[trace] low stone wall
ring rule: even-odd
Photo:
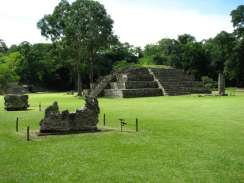
[[[117,75],[117,81],[121,82],[134,81],[154,81],[154,79],[152,75],[148,74],[139,74],[141,75],[136,74],[128,73],[130,74],[125,74]]]
[[[143,89],[127,90],[122,90],[123,94],[123,97],[126,98],[142,97],[147,97],[158,96],[162,96],[163,94],[162,95],[162,90],[157,88],[153,89],[155,88],[145,88],[147,89]]]
[[[145,75],[149,74],[149,72],[147,68],[139,68],[133,67],[135,68],[129,68],[127,69],[122,73],[126,74],[130,73],[131,74],[142,75],[140,74]]]
[[[99,121],[99,115],[100,111],[97,99],[96,98],[86,97],[86,103],[84,108],[76,111],[77,112],[71,113],[68,110],[60,112],[59,109],[57,102],[54,102],[54,104],[46,109],[45,112],[45,116],[43,120],[41,120],[40,125],[40,132],[41,134],[50,133],[68,133],[79,132],[88,131],[88,132],[97,130],[97,124]]]
[[[132,89],[149,88],[158,88],[158,86],[157,82],[153,81],[129,81],[127,82],[114,82],[110,83],[111,87],[111,89]]]
[[[119,89],[115,89],[105,90],[105,96],[110,97],[117,97],[126,98],[143,97],[160,96],[162,96],[162,90],[157,88],[143,88],[141,89],[122,89],[124,90]]]
[[[27,110],[29,106],[28,101],[28,95],[21,95],[9,94],[11,95],[6,95],[4,98],[5,104],[4,102],[5,106],[5,109],[8,111],[16,111]]]
[[[104,90],[104,96],[107,97],[113,97],[111,98],[115,97],[118,97],[123,98],[123,94],[122,90],[118,89],[108,89]]]

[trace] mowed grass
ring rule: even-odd
[[[244,95],[239,92],[236,96],[222,97],[202,97],[194,96],[164,97],[129,99],[99,99],[101,110],[101,116],[99,126],[103,127],[102,115],[106,112],[108,123],[107,128],[112,130],[102,132],[60,136],[37,137],[34,132],[39,130],[39,122],[43,116],[43,112],[38,111],[39,102],[44,109],[54,101],[58,101],[61,109],[67,109],[73,111],[84,104],[84,100],[62,93],[30,94],[30,110],[26,112],[6,112],[3,108],[3,97],[0,98],[0,183],[39,183],[43,182],[47,183],[90,182],[114,183],[119,182],[164,182],[169,183],[210,182],[217,183],[244,182]],[[120,133],[118,118],[125,118],[128,123],[127,132]],[[27,125],[31,125],[32,135],[32,141],[28,142],[24,139]],[[15,123],[16,117],[20,117],[20,133],[15,133]],[[139,118],[139,132],[135,133],[135,118]]]

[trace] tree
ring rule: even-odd
[[[178,42],[181,44],[186,44],[190,42],[195,42],[196,41],[195,37],[191,36],[193,35],[187,34],[182,34],[184,35],[179,35],[178,38]]]
[[[20,60],[20,53],[18,52],[13,52],[11,53],[7,53],[2,56],[0,56],[0,93],[1,91],[1,90],[5,90],[9,82],[14,82],[19,80],[19,78],[16,72],[17,65]]]
[[[232,56],[233,50],[236,45],[236,40],[233,34],[222,31],[213,39],[208,40],[206,43],[206,48],[207,50],[210,54],[212,61],[212,63],[214,67],[217,72],[224,72],[225,64],[228,60],[232,59]]]
[[[244,35],[244,5],[241,5],[236,8],[238,9],[236,9],[231,12],[232,22],[235,29],[236,36],[237,34],[239,38],[240,37],[243,37]]]
[[[1,38],[0,40],[0,53],[6,53],[8,49],[6,44]]]
[[[113,33],[112,31],[113,25],[113,21],[107,13],[103,5],[96,1],[90,0],[77,0],[70,5],[67,0],[62,0],[51,15],[47,15],[38,22],[38,26],[41,30],[41,34],[54,41],[66,40],[67,44],[71,46],[71,47],[75,53],[77,79],[78,95],[81,95],[82,85],[81,87],[80,67],[82,62],[84,63],[87,58],[90,68],[90,82],[93,82],[93,75],[94,64],[98,50],[102,48],[109,46],[110,41],[113,37]]]
[[[209,70],[210,60],[209,60],[206,52],[201,42],[188,42],[187,44],[181,45],[181,61],[183,69],[189,73],[193,74],[194,75],[199,79],[203,76],[208,75]]]

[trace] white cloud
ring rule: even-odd
[[[143,46],[146,44],[155,42],[165,37],[176,38],[178,34],[188,33],[192,34],[199,40],[215,36],[219,32],[223,30],[230,32],[232,31],[232,27],[229,15],[204,15],[194,10],[190,10],[179,8],[165,7],[145,5],[142,0],[141,3],[137,3],[125,0],[124,1],[112,0],[98,0],[103,3],[114,21],[114,32],[120,37],[121,41],[129,43],[138,46]],[[51,13],[56,5],[58,4],[59,0],[1,0],[0,9],[0,38],[5,40],[8,44],[18,44],[23,41],[28,41],[32,43],[47,41],[40,34],[40,30],[37,29],[36,22],[46,14]]]
[[[111,15],[115,22],[114,27],[115,33],[121,37],[121,41],[127,41],[135,45],[143,46],[146,44],[156,42],[165,37],[172,38],[177,38],[178,35],[186,33],[192,34],[194,36],[199,40],[206,39],[214,36],[218,33],[223,30],[230,32],[233,31],[229,15],[226,16],[222,15],[201,15],[198,11],[192,10],[180,9],[176,9],[171,7],[167,8],[166,7],[162,8],[153,6],[147,6],[149,7],[135,5],[135,6],[129,5],[125,3],[114,3],[110,0],[100,0],[100,2],[103,2],[108,11]]]
[[[21,43],[23,41],[28,41],[32,43],[40,42],[44,42],[46,40],[41,35],[39,30],[38,30],[36,25],[39,20],[46,14],[51,13],[56,5],[58,4],[59,0],[1,0],[0,7],[0,38],[5,40],[8,45]]]

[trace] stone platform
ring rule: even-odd
[[[122,72],[115,74],[104,82],[97,86],[97,91],[101,91],[106,97],[115,97],[128,98],[141,97],[164,96],[168,96],[185,95],[197,93],[210,93],[210,91],[203,87],[203,83],[195,80],[195,78],[191,75],[186,74],[183,70],[168,68],[169,69],[159,68],[143,68],[141,67],[135,68],[136,67],[127,69]],[[103,88],[101,87],[98,86],[103,86]]]
[[[116,97],[127,98],[142,97],[161,96],[163,95],[162,91],[158,86],[157,82],[154,79],[153,75],[150,74],[147,68],[130,68],[121,73],[117,74],[114,82],[110,82],[109,87],[110,85],[110,89],[105,89],[104,91],[104,95],[108,97]]]

